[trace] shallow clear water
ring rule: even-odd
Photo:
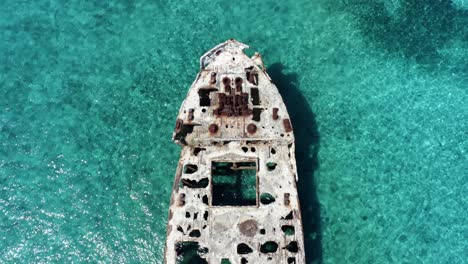
[[[270,74],[279,87],[289,108],[296,134],[303,217],[306,234],[308,263],[467,263],[468,255],[468,7],[467,1],[405,0],[373,1],[369,0],[269,1],[115,1],[111,4],[104,1],[2,0],[0,8],[0,263],[91,262],[120,263],[162,263],[167,212],[173,178],[180,149],[170,141],[177,111],[198,71],[198,58],[212,46],[233,37],[262,53]]]

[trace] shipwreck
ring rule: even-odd
[[[200,58],[200,71],[190,88],[178,114],[172,140],[182,146],[170,202],[164,263],[169,264],[183,263],[240,264],[253,263],[257,264],[272,263],[305,264],[304,242],[300,208],[296,184],[298,177],[296,167],[293,128],[286,108],[278,89],[269,78],[259,53],[249,57],[242,51],[249,46],[232,39],[214,47]]]

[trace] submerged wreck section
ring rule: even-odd
[[[167,230],[165,260],[166,264],[185,263],[230,263],[234,264],[257,263],[305,263],[301,217],[296,185],[297,179],[293,129],[286,108],[278,91],[266,72],[259,53],[250,58],[242,52],[247,46],[234,40],[228,40],[209,51],[200,60],[201,70],[191,87],[178,115],[172,140],[183,146],[173,188]]]

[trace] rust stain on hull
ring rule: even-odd
[[[215,47],[200,58],[200,71],[181,106],[173,135],[174,142],[181,145],[182,149],[171,197],[164,264],[187,263],[230,263],[234,264],[249,263],[274,263],[305,264],[303,231],[296,185],[297,179],[293,129],[287,110],[277,89],[266,72],[261,57],[257,52],[251,59],[242,52],[246,45],[231,39]]]

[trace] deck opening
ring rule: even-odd
[[[295,253],[297,253],[299,249],[298,247],[298,243],[295,241],[293,241],[289,243],[285,248],[286,249],[290,252]]]
[[[185,165],[184,166],[184,173],[187,174],[191,174],[197,171],[198,170],[198,166],[194,164],[187,164]]]
[[[259,89],[257,88],[251,88],[251,91],[250,91],[252,103],[254,105],[260,105]]]
[[[207,178],[203,178],[198,181],[194,180],[186,179],[187,178],[182,178],[180,182],[180,188],[184,187],[193,188],[205,188],[207,187],[209,183],[209,179]]]
[[[182,227],[181,226],[177,226],[177,231],[181,232],[181,233],[185,234],[185,232],[184,232]]]
[[[255,85],[258,85],[258,73],[252,70],[254,68],[249,68],[251,69],[246,69],[246,78],[248,81],[249,82]]]
[[[257,205],[257,177],[256,173],[257,169],[257,164],[253,161],[248,161],[244,162],[212,162],[212,206],[252,206]]]
[[[265,205],[275,202],[275,198],[269,193],[262,193],[260,197],[260,199],[261,203]]]
[[[200,256],[200,253],[206,252],[207,249],[204,249],[199,246],[198,242],[178,242],[175,247],[176,249],[176,264],[208,264],[208,262]]]
[[[268,241],[263,244],[262,244],[260,248],[260,252],[265,253],[272,253],[276,252],[278,248],[278,244],[276,242],[272,241]]]
[[[198,155],[201,151],[205,151],[207,149],[205,148],[195,147],[193,151],[193,155],[195,156],[199,156]]]
[[[237,253],[241,255],[244,254],[248,254],[253,252],[252,248],[248,246],[248,245],[244,243],[241,243],[237,245]]]
[[[207,205],[208,205],[208,196],[206,195],[205,194],[202,198],[202,202]]]
[[[191,237],[195,237],[197,238],[201,236],[201,232],[197,229],[195,229],[193,230],[189,233],[190,238]]]
[[[277,165],[277,163],[273,162],[269,162],[266,164],[268,171],[271,171],[275,170],[275,169]]]
[[[287,214],[289,215],[284,216],[286,217],[281,217],[281,219],[288,220],[292,220],[293,218],[293,211],[289,211],[291,212]]]
[[[176,124],[175,134],[174,136],[174,140],[180,141],[182,144],[187,145],[187,142],[185,141],[185,137],[193,132],[195,126],[199,126],[201,124],[185,124],[182,122],[184,121],[179,119]]]
[[[247,264],[248,262],[246,258],[241,258],[241,264]]]
[[[288,257],[287,262],[289,264],[296,264],[296,259],[293,257]]]
[[[213,88],[202,88],[198,90],[199,98],[199,106],[211,106],[211,102],[210,93],[214,91],[217,91],[217,89]]]
[[[253,110],[252,114],[253,112],[252,120],[259,122],[260,122],[261,118],[261,113],[263,110],[264,109],[255,107],[254,109],[253,107]]]
[[[282,231],[286,234],[284,235],[291,236],[295,234],[295,230],[294,226],[290,225],[284,225],[281,227]]]
[[[224,258],[221,260],[221,264],[231,264],[230,260],[226,258]]]

